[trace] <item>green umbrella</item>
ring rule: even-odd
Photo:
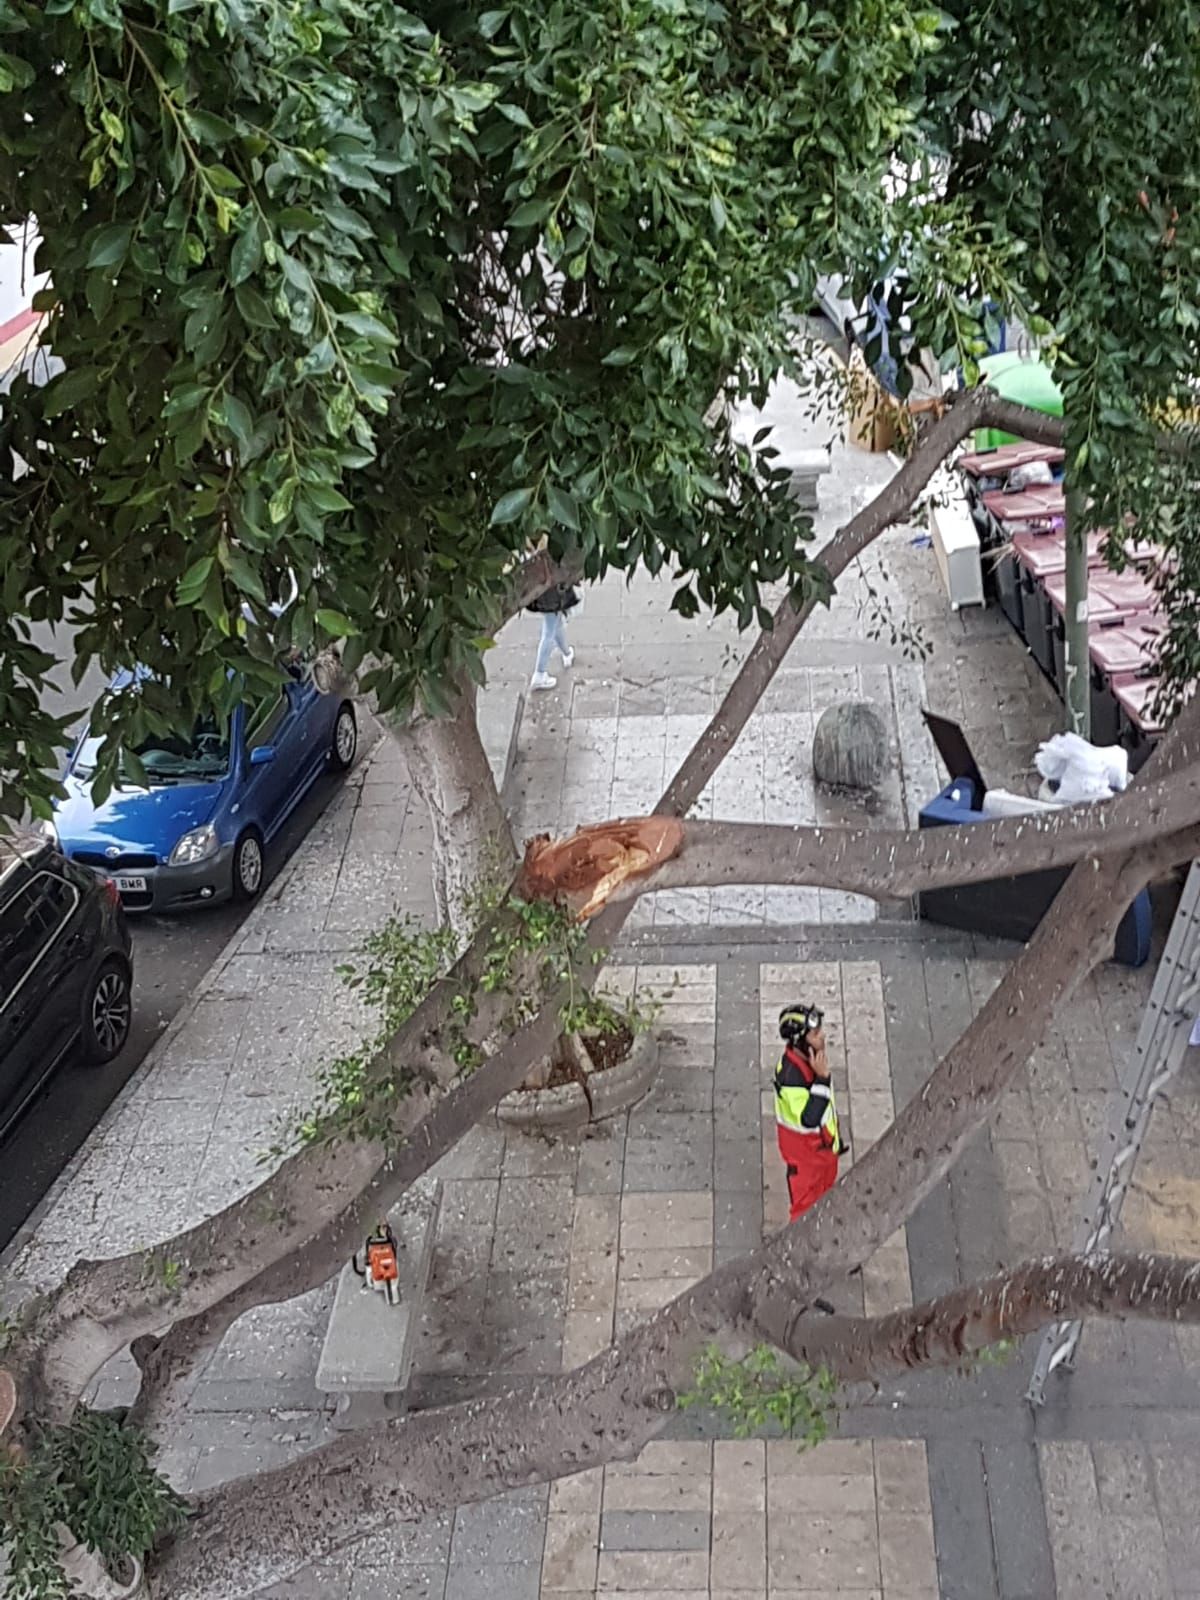
[[[982,381],[1004,398],[1047,414],[1059,416],[1063,414],[1062,396],[1047,367],[1038,359],[1012,350],[984,358],[979,364]],[[1014,436],[992,428],[983,428],[976,431],[975,446],[978,451],[989,450],[1014,441]]]

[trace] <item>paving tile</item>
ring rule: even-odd
[[[665,1237],[678,1247],[711,1247],[713,1231],[713,1196],[708,1190],[659,1193],[637,1193],[626,1190],[621,1200],[621,1248],[635,1250],[660,1248]]]
[[[551,1514],[547,1520],[541,1577],[542,1590],[571,1589],[591,1593],[595,1587],[598,1555],[599,1502],[595,1514]]]
[[[800,1498],[791,1516],[768,1517],[768,1582],[772,1591],[803,1586],[832,1594],[856,1586],[870,1588],[880,1586],[879,1552],[875,1516],[844,1512],[837,1515],[809,1514]],[[797,1519],[803,1524],[803,1537],[796,1538]]]
[[[443,1600],[537,1600],[540,1592],[540,1562],[511,1563],[507,1564],[490,1561],[483,1565],[450,1564],[447,1575]]]
[[[760,1440],[716,1440],[713,1445],[713,1516],[719,1513],[763,1511],[766,1504],[766,1467],[765,1444]]]
[[[881,1573],[885,1593],[907,1590],[935,1594],[939,1585],[931,1516],[925,1513],[880,1512],[878,1519],[879,1557]]]
[[[871,1440],[836,1439],[826,1441],[813,1448],[802,1448],[791,1440],[767,1440],[766,1445],[768,1485],[777,1478],[851,1477],[874,1478],[874,1464]]]
[[[698,1589],[707,1592],[709,1561],[708,1550],[642,1552],[601,1550],[598,1563],[597,1593],[615,1590],[628,1591],[672,1591]]]
[[[713,1515],[710,1566],[710,1581],[715,1586],[731,1586],[735,1584],[764,1588],[766,1583],[766,1517],[763,1511],[739,1511],[721,1510]]]
[[[813,1475],[802,1479],[770,1472],[767,1484],[767,1508],[770,1516],[786,1518],[795,1514],[800,1503],[818,1516],[833,1517],[843,1511],[873,1516],[876,1508],[875,1478],[869,1473]]]
[[[550,1485],[549,1502],[550,1515],[593,1515],[598,1524],[604,1480],[604,1468],[596,1467],[556,1480]]]
[[[930,1504],[928,1469],[924,1441],[887,1440],[875,1440],[873,1447],[876,1493],[880,1513],[928,1513]]]
[[[446,1590],[446,1570],[444,1565],[417,1565],[402,1562],[388,1572],[355,1572],[350,1578],[348,1600],[395,1600],[402,1596],[404,1600],[442,1600]],[[326,1590],[314,1591],[314,1600],[325,1600]],[[294,1592],[289,1590],[286,1600],[297,1600]]]
[[[636,1249],[622,1249],[619,1254],[619,1267],[622,1280],[655,1279],[678,1277],[693,1281],[711,1270],[712,1248],[705,1246],[640,1250]]]
[[[614,1337],[614,1314],[611,1308],[606,1311],[568,1311],[564,1319],[561,1346],[561,1369],[565,1372],[584,1364],[609,1347]]]
[[[604,1551],[708,1551],[710,1542],[710,1518],[707,1512],[653,1509],[623,1510],[605,1509],[600,1526],[600,1545]]]

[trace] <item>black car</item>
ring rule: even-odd
[[[123,1048],[131,1030],[131,940],[115,885],[67,859],[46,839],[23,833],[0,835],[0,1133],[4,1132],[72,1048],[78,1046],[84,1059],[98,1065],[112,1060]]]

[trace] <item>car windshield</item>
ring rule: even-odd
[[[152,736],[133,748],[151,786],[190,780],[214,778],[226,774],[229,764],[229,739],[213,718],[206,717],[197,722],[190,736],[172,733]],[[87,737],[83,742],[72,768],[73,775],[82,779],[90,778],[95,771],[101,738]],[[140,777],[122,752],[120,779],[132,784],[140,783]]]

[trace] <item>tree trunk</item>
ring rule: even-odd
[[[1088,559],[1084,517],[1086,500],[1079,489],[1068,489],[1066,496],[1066,544],[1064,640],[1064,696],[1068,730],[1085,739],[1090,739],[1090,669],[1088,639]]]
[[[433,832],[433,883],[438,919],[454,928],[464,946],[476,931],[477,917],[471,909],[474,896],[485,882],[508,883],[517,859],[513,837],[478,730],[475,688],[467,683],[458,688],[452,715],[445,718],[420,717],[391,729],[404,750],[413,785],[427,805]]]

